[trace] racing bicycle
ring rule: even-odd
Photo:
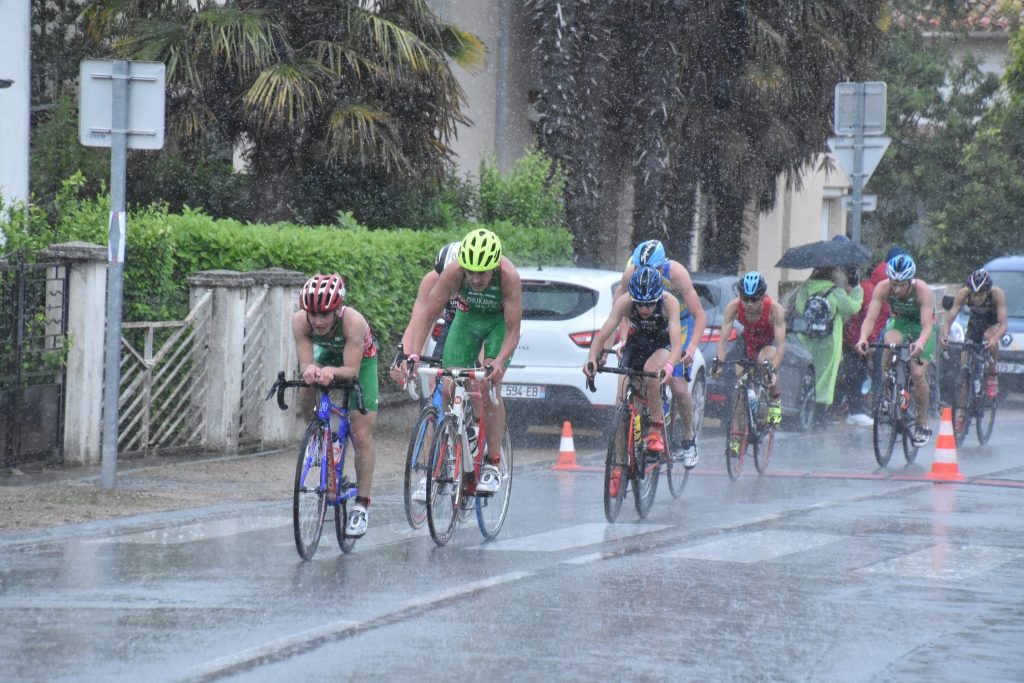
[[[328,506],[333,507],[337,541],[342,552],[347,554],[352,551],[357,538],[346,534],[347,502],[358,494],[358,487],[343,474],[350,437],[349,407],[351,395],[355,395],[357,409],[365,415],[362,388],[357,380],[335,380],[328,386],[316,385],[316,412],[307,425],[296,463],[293,492],[293,523],[294,537],[298,553],[303,560],[310,560],[316,552],[320,540]],[[286,380],[282,370],[268,393],[267,400],[276,394],[279,407],[285,411],[288,407],[284,400],[285,389],[312,386],[301,380]],[[334,403],[329,395],[332,390],[342,390],[340,403]],[[332,416],[337,416],[337,428],[332,430]]]
[[[882,378],[880,390],[876,395],[873,411],[873,443],[875,458],[880,467],[886,467],[890,461],[897,439],[901,439],[904,456],[908,465],[916,460],[918,449],[913,443],[913,432],[916,421],[916,404],[912,397],[912,380],[910,369],[909,344],[871,343],[870,348],[880,348],[888,351],[889,360],[888,367]],[[921,360],[917,357],[916,362],[920,364]]]
[[[975,423],[977,440],[983,445],[991,438],[997,406],[996,399],[987,397],[986,384],[988,369],[991,359],[989,351],[977,342],[967,341],[961,343],[953,342],[948,345],[952,348],[958,347],[963,350],[966,360],[959,371],[952,413],[953,429],[956,445],[960,447],[966,439],[972,419]],[[944,350],[944,356],[948,358],[948,353]]]
[[[715,367],[734,364],[741,369],[733,389],[732,409],[729,413],[725,455],[728,475],[733,482],[740,476],[747,451],[751,450],[757,472],[762,475],[767,471],[773,448],[777,425],[768,421],[767,416],[770,387],[774,379],[774,369],[770,361],[759,362],[745,358],[721,362],[716,359]]]
[[[644,436],[651,427],[651,419],[645,396],[645,378],[661,379],[661,374],[603,365],[596,365],[596,372],[619,374],[627,377],[623,398],[613,418],[606,460],[603,493],[605,517],[610,524],[616,521],[628,490],[632,490],[637,514],[642,519],[648,516],[655,498],[661,469],[664,465],[670,489],[675,497],[681,496],[690,472],[665,454],[647,450]],[[671,433],[672,408],[671,402],[665,415],[667,432]],[[668,401],[669,392],[667,385],[661,385],[661,400]],[[597,390],[592,378],[588,378],[587,385],[591,392]]]
[[[491,463],[497,466],[500,474],[500,487],[492,493],[477,493],[476,488],[486,446],[485,425],[483,419],[475,426],[470,389],[466,386],[470,381],[485,380],[490,368],[440,368],[421,358],[420,375],[451,379],[451,400],[437,424],[431,448],[427,476],[426,515],[431,536],[437,545],[443,546],[451,539],[458,522],[475,512],[481,533],[488,540],[495,538],[501,530],[508,511],[513,474],[513,452],[510,434],[506,426],[501,452],[496,461],[489,456]],[[495,404],[497,400],[492,386],[488,398]],[[471,444],[470,435],[476,436]]]
[[[442,409],[442,382],[434,382],[434,389],[429,398],[424,404],[410,437],[405,464],[403,497],[406,517],[408,522],[414,530],[422,527],[427,517],[426,503],[414,500],[414,495],[421,481],[427,477],[430,449]],[[418,384],[411,376],[406,382],[406,388],[412,398],[419,400]],[[434,366],[440,365],[440,358],[422,357],[421,362]]]

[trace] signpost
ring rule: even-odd
[[[80,141],[84,146],[111,147],[111,206],[109,224],[103,412],[101,485],[105,491],[113,487],[117,463],[117,456],[120,347],[122,323],[124,260],[126,236],[126,161],[128,148],[162,149],[164,140],[165,66],[160,63],[86,59],[80,64]]]
[[[890,144],[890,138],[882,136],[885,130],[887,85],[883,82],[869,82],[859,83],[846,82],[836,84],[833,129],[838,137],[829,138],[828,143],[840,165],[852,180],[852,192],[848,204],[844,199],[844,209],[848,206],[851,212],[851,237],[853,242],[861,244],[862,211],[875,209],[875,205],[866,203],[863,193],[864,186]]]

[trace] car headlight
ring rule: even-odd
[[[949,335],[950,341],[957,343],[962,343],[965,338],[964,330],[962,326],[958,321],[954,321],[951,326]]]

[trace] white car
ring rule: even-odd
[[[523,312],[520,341],[503,381],[502,389],[510,421],[516,424],[559,424],[568,418],[605,423],[614,407],[618,376],[606,373],[599,374],[596,379],[596,393],[588,392],[582,368],[587,358],[592,340],[609,315],[613,299],[621,280],[621,272],[606,270],[566,267],[519,267],[523,289]],[[706,379],[705,362],[699,350],[692,367],[689,385],[694,398],[697,432],[702,427]],[[610,356],[609,363],[616,364],[616,356]]]

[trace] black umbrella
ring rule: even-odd
[[[776,263],[776,267],[784,268],[801,269],[827,267],[846,267],[859,265],[869,260],[870,252],[863,247],[847,240],[830,240],[817,242],[790,248],[785,252],[780,260]]]

